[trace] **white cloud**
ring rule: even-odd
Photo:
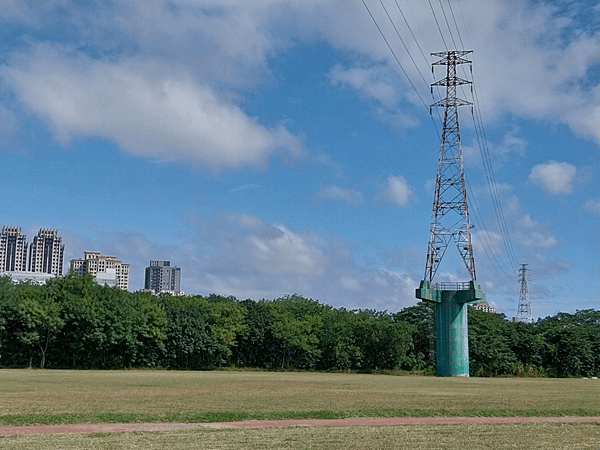
[[[363,200],[363,195],[358,191],[354,190],[350,190],[342,188],[336,185],[331,185],[325,187],[318,192],[316,196],[316,201],[320,203],[329,200],[339,200],[347,203],[351,205],[357,205],[362,204]]]
[[[328,304],[350,308],[367,308],[397,310],[414,303],[414,283],[407,282],[412,276],[402,273],[393,273],[383,269],[374,269],[358,266],[355,262],[352,246],[336,237],[324,238],[311,231],[298,231],[281,224],[269,224],[254,216],[245,214],[224,216],[213,219],[189,219],[199,233],[189,239],[185,254],[189,261],[182,262],[182,281],[187,284],[186,291],[204,294],[213,292],[223,295],[233,295],[239,298],[272,298],[295,293],[320,300]]]
[[[520,245],[531,248],[549,248],[557,244],[557,239],[547,230],[547,226],[539,222],[532,219],[529,214],[525,214],[521,219],[517,221],[517,230],[516,235]]]
[[[379,65],[368,67],[353,67],[346,69],[337,63],[330,71],[329,78],[333,86],[340,86],[353,89],[366,99],[374,101],[373,111],[379,120],[386,122],[399,129],[415,128],[420,123],[413,114],[403,112],[399,104],[401,97],[411,98],[413,93],[401,93],[402,80],[398,78],[398,74],[385,65]]]
[[[401,207],[408,207],[413,194],[413,189],[408,184],[405,178],[400,175],[395,176],[390,175],[387,180],[386,184],[381,195],[387,200]]]
[[[590,212],[600,215],[600,199],[588,199],[584,204],[584,209]]]
[[[271,155],[279,151],[295,155],[302,153],[302,145],[298,137],[294,136],[281,126],[265,127],[247,115],[236,105],[205,84],[196,82],[182,74],[175,75],[153,70],[153,64],[130,61],[119,63],[95,60],[82,56],[70,58],[46,45],[36,46],[30,56],[16,59],[13,65],[4,68],[2,73],[26,106],[47,120],[58,140],[65,143],[75,136],[101,136],[112,140],[128,152],[161,160],[183,161],[214,168],[233,167],[262,164]]]
[[[463,158],[465,166],[479,166],[482,164],[481,149],[482,145],[492,159],[493,166],[497,168],[503,165],[508,161],[513,163],[515,158],[524,156],[528,143],[526,140],[519,136],[519,130],[513,128],[503,136],[500,143],[496,143],[484,140],[474,140],[468,145],[462,145]]]
[[[42,32],[40,39],[27,41],[17,50],[23,58],[11,58],[4,72],[7,80],[28,108],[48,120],[57,136],[65,139],[81,133],[99,133],[135,153],[162,159],[176,159],[214,167],[234,167],[263,163],[274,151],[297,152],[302,145],[282,126],[265,126],[244,114],[235,98],[247,87],[274,82],[268,59],[300,43],[326,42],[350,56],[350,61],[331,67],[330,80],[338,86],[349,86],[382,105],[374,110],[381,119],[407,128],[419,124],[413,113],[398,101],[405,98],[420,109],[428,97],[430,57],[420,51],[444,48],[439,35],[418,30],[437,29],[428,4],[412,3],[408,16],[420,43],[420,48],[402,25],[399,29],[410,52],[404,50],[395,53],[418,93],[410,85],[360,2],[351,4],[342,0],[294,2],[280,0],[257,2],[158,1],[120,2],[93,7],[62,2],[45,2],[43,7],[5,1],[0,10],[0,19],[10,23],[20,23]],[[504,112],[568,125],[575,133],[600,140],[600,91],[589,70],[596,63],[600,34],[592,30],[574,30],[573,12],[578,4],[569,4],[559,16],[554,5],[541,3],[467,0],[456,6],[471,39],[464,45],[474,49],[475,82],[484,119],[500,118]],[[33,43],[34,51],[23,51],[31,42],[50,41],[52,27],[58,26],[72,31],[52,45],[82,45],[95,60],[73,52],[58,53]],[[381,7],[375,3],[370,6],[385,34],[399,46],[395,32]],[[515,136],[508,136],[500,147],[519,152],[525,144]],[[388,10],[396,24],[405,24],[397,7]],[[239,140],[248,135],[247,149],[239,149]],[[77,107],[77,114],[68,114],[69,106]],[[103,118],[96,127],[90,119]],[[73,90],[66,92],[65,84],[72,83]],[[215,125],[209,117],[221,118]],[[68,7],[70,15],[61,13]]]
[[[492,259],[496,254],[501,256],[505,255],[504,246],[504,241],[502,235],[498,232],[486,230],[479,230],[472,233],[472,243],[474,251],[477,255],[489,254]]]
[[[18,121],[13,111],[7,108],[0,104],[0,144],[11,140],[15,135],[18,130]]]
[[[573,269],[574,265],[571,261],[560,259],[552,259],[542,254],[537,253],[530,255],[530,259],[532,262],[528,267],[532,272],[532,276],[536,279],[551,279],[563,274]],[[552,290],[546,294],[551,297],[557,294],[553,294]]]
[[[573,190],[572,183],[576,173],[576,167],[566,162],[559,162],[550,160],[546,163],[537,164],[532,169],[529,177],[532,182],[542,187],[550,194],[571,193]]]
[[[504,112],[509,112],[518,116],[544,120],[553,123],[567,124],[575,134],[600,140],[600,134],[597,124],[600,120],[600,101],[597,82],[587,78],[590,67],[597,63],[597,49],[600,43],[600,33],[573,29],[575,18],[569,15],[579,6],[576,1],[566,6],[562,14],[557,14],[556,6],[550,3],[471,1],[463,4],[463,9],[468,8],[467,23],[472,41],[474,68],[474,80],[485,120],[498,117]]]
[[[387,67],[382,65],[367,68],[361,67],[353,67],[345,70],[340,64],[333,66],[329,74],[330,81],[335,85],[349,86],[368,98],[374,99],[383,105],[392,106],[397,100],[398,94],[396,89],[397,81],[392,75]]]

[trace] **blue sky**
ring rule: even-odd
[[[519,294],[517,265],[528,264],[533,317],[599,307],[600,135],[600,4],[596,1],[385,1],[319,1],[208,2],[155,0],[140,2],[1,2],[0,116],[0,165],[3,169],[0,225],[20,225],[30,240],[40,227],[58,228],[66,246],[66,259],[81,257],[84,250],[102,251],[131,264],[130,290],[142,289],[144,269],[151,259],[165,259],[182,268],[182,289],[188,293],[233,295],[238,298],[269,299],[295,293],[338,307],[395,311],[416,303],[413,292],[423,277],[441,128],[438,114],[429,115],[429,107],[442,93],[430,94],[429,85],[445,74],[431,73],[432,53],[454,48],[472,50],[473,81],[484,132],[478,134],[469,107],[459,109],[478,280],[498,311],[515,316]],[[437,274],[438,281],[468,279],[455,249],[449,248]],[[487,149],[507,234],[501,232],[494,210],[480,148]]]

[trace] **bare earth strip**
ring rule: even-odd
[[[112,424],[75,424],[28,426],[10,426],[0,427],[0,435],[13,435],[59,433],[121,432],[126,431],[157,431],[206,429],[249,428],[296,427],[343,426],[411,425],[416,424],[438,425],[447,424],[504,424],[527,423],[600,423],[600,417],[587,417],[566,416],[562,417],[439,417],[417,418],[368,418],[288,420],[265,420],[213,423],[153,423],[131,424],[122,423]]]

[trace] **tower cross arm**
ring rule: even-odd
[[[469,63],[473,62],[462,57],[466,55],[472,53],[472,50],[455,50],[457,51],[441,52],[434,52],[430,55],[438,57],[443,58],[431,64],[434,65],[447,65],[452,64],[452,65]]]
[[[472,84],[472,81],[466,80],[459,77],[453,77],[449,78],[444,78],[430,85],[434,87],[443,86],[450,86],[459,85]]]
[[[464,106],[468,106],[473,104],[471,103],[466,100],[458,98],[454,97],[456,98],[444,98],[433,104],[430,106],[437,107],[447,107]]]

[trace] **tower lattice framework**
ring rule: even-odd
[[[431,54],[441,58],[432,65],[446,65],[446,77],[434,83],[431,87],[445,87],[446,97],[431,106],[444,108],[444,116],[433,205],[430,233],[424,279],[432,282],[450,241],[454,241],[469,273],[472,281],[476,280],[475,265],[473,255],[464,173],[459,127],[458,106],[472,105],[471,103],[457,96],[457,87],[461,85],[470,85],[471,81],[465,80],[457,76],[457,66],[471,62],[463,57],[473,51],[450,51]]]
[[[523,322],[531,322],[531,306],[529,298],[528,286],[527,281],[527,264],[522,264],[519,270],[520,293],[517,314],[517,320]]]
[[[472,105],[471,103],[457,96],[457,87],[472,83],[457,76],[457,66],[471,62],[464,57],[472,51],[449,51],[431,54],[441,58],[432,65],[446,65],[446,77],[434,83],[431,87],[445,87],[446,97],[431,106],[444,107],[444,118],[433,204],[433,208],[424,278],[416,292],[416,297],[435,304],[435,338],[436,372],[437,376],[469,376],[468,325],[467,304],[485,300],[485,295],[476,281],[476,276],[471,237],[462,154],[460,143],[458,112],[458,106]],[[457,283],[442,283],[434,284],[433,280],[443,257],[451,240],[455,243],[470,276],[470,281]]]

